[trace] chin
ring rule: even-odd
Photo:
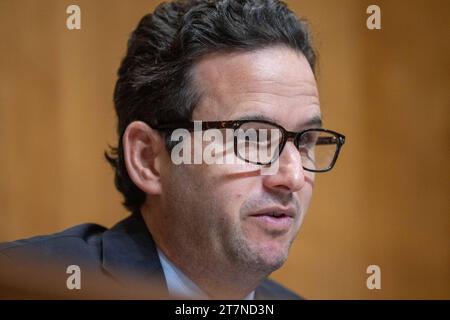
[[[280,243],[271,241],[273,242],[262,244],[260,244],[253,248],[254,259],[256,264],[258,265],[258,269],[266,273],[270,274],[278,269],[284,264],[288,257],[289,245],[288,243]]]
[[[281,267],[287,259],[289,250],[293,240],[292,234],[288,233],[278,237],[268,236],[267,233],[261,233],[259,229],[258,232],[245,232],[239,233],[235,237],[231,237],[232,240],[230,245],[227,250],[231,260],[232,260],[249,270],[266,275],[268,275]]]

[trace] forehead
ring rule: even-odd
[[[319,99],[315,78],[307,60],[302,54],[291,49],[283,47],[272,47],[250,52],[239,52],[209,55],[197,63],[194,68],[194,77],[196,85],[202,96],[200,102],[194,111],[193,119],[206,121],[221,120],[232,120],[243,116],[257,115],[272,119],[292,130],[296,129],[300,123],[314,117],[320,116]]]

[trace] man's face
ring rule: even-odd
[[[172,257],[189,257],[205,268],[227,268],[231,267],[269,273],[280,267],[287,258],[289,248],[299,230],[311,199],[314,180],[314,174],[303,169],[300,153],[289,140],[279,158],[279,169],[272,175],[261,175],[260,166],[241,162],[233,164],[189,164],[177,165],[170,163],[162,176],[163,193],[161,199],[165,214],[162,218],[168,227],[165,248]],[[253,52],[211,55],[201,60],[194,69],[196,83],[202,94],[202,98],[193,115],[193,120],[212,121],[257,117],[270,120],[291,131],[300,131],[306,128],[309,121],[320,116],[319,99],[314,75],[305,57],[291,49],[280,47],[274,47]],[[280,217],[271,217],[272,213],[284,214]]]

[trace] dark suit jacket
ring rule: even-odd
[[[36,266],[51,262],[52,266],[66,266],[70,264],[78,265],[83,270],[88,270],[95,284],[105,283],[105,279],[126,285],[128,280],[134,276],[140,284],[145,283],[160,288],[163,297],[168,294],[163,271],[152,236],[148,230],[141,215],[137,213],[121,221],[109,230],[97,224],[82,224],[68,229],[59,233],[6,243],[0,244],[0,269],[7,264],[15,270],[20,266],[30,263]],[[300,299],[302,298],[272,280],[266,279],[258,287],[255,292],[255,299]],[[68,275],[65,269],[50,268],[45,270],[52,270],[56,280],[62,282],[61,286],[67,291],[66,282]],[[34,280],[43,278],[38,271],[31,271]],[[87,297],[96,297],[104,291],[94,290],[95,294]],[[7,278],[11,277],[7,274],[3,274]],[[50,287],[47,281],[45,287]],[[83,284],[83,289],[89,287]]]

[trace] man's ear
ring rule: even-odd
[[[161,184],[160,175],[162,155],[164,148],[164,140],[157,131],[150,127],[145,123],[141,121],[134,121],[128,125],[123,136],[123,141],[124,157],[126,166],[129,176],[136,186],[147,194],[156,195],[161,193]]]

